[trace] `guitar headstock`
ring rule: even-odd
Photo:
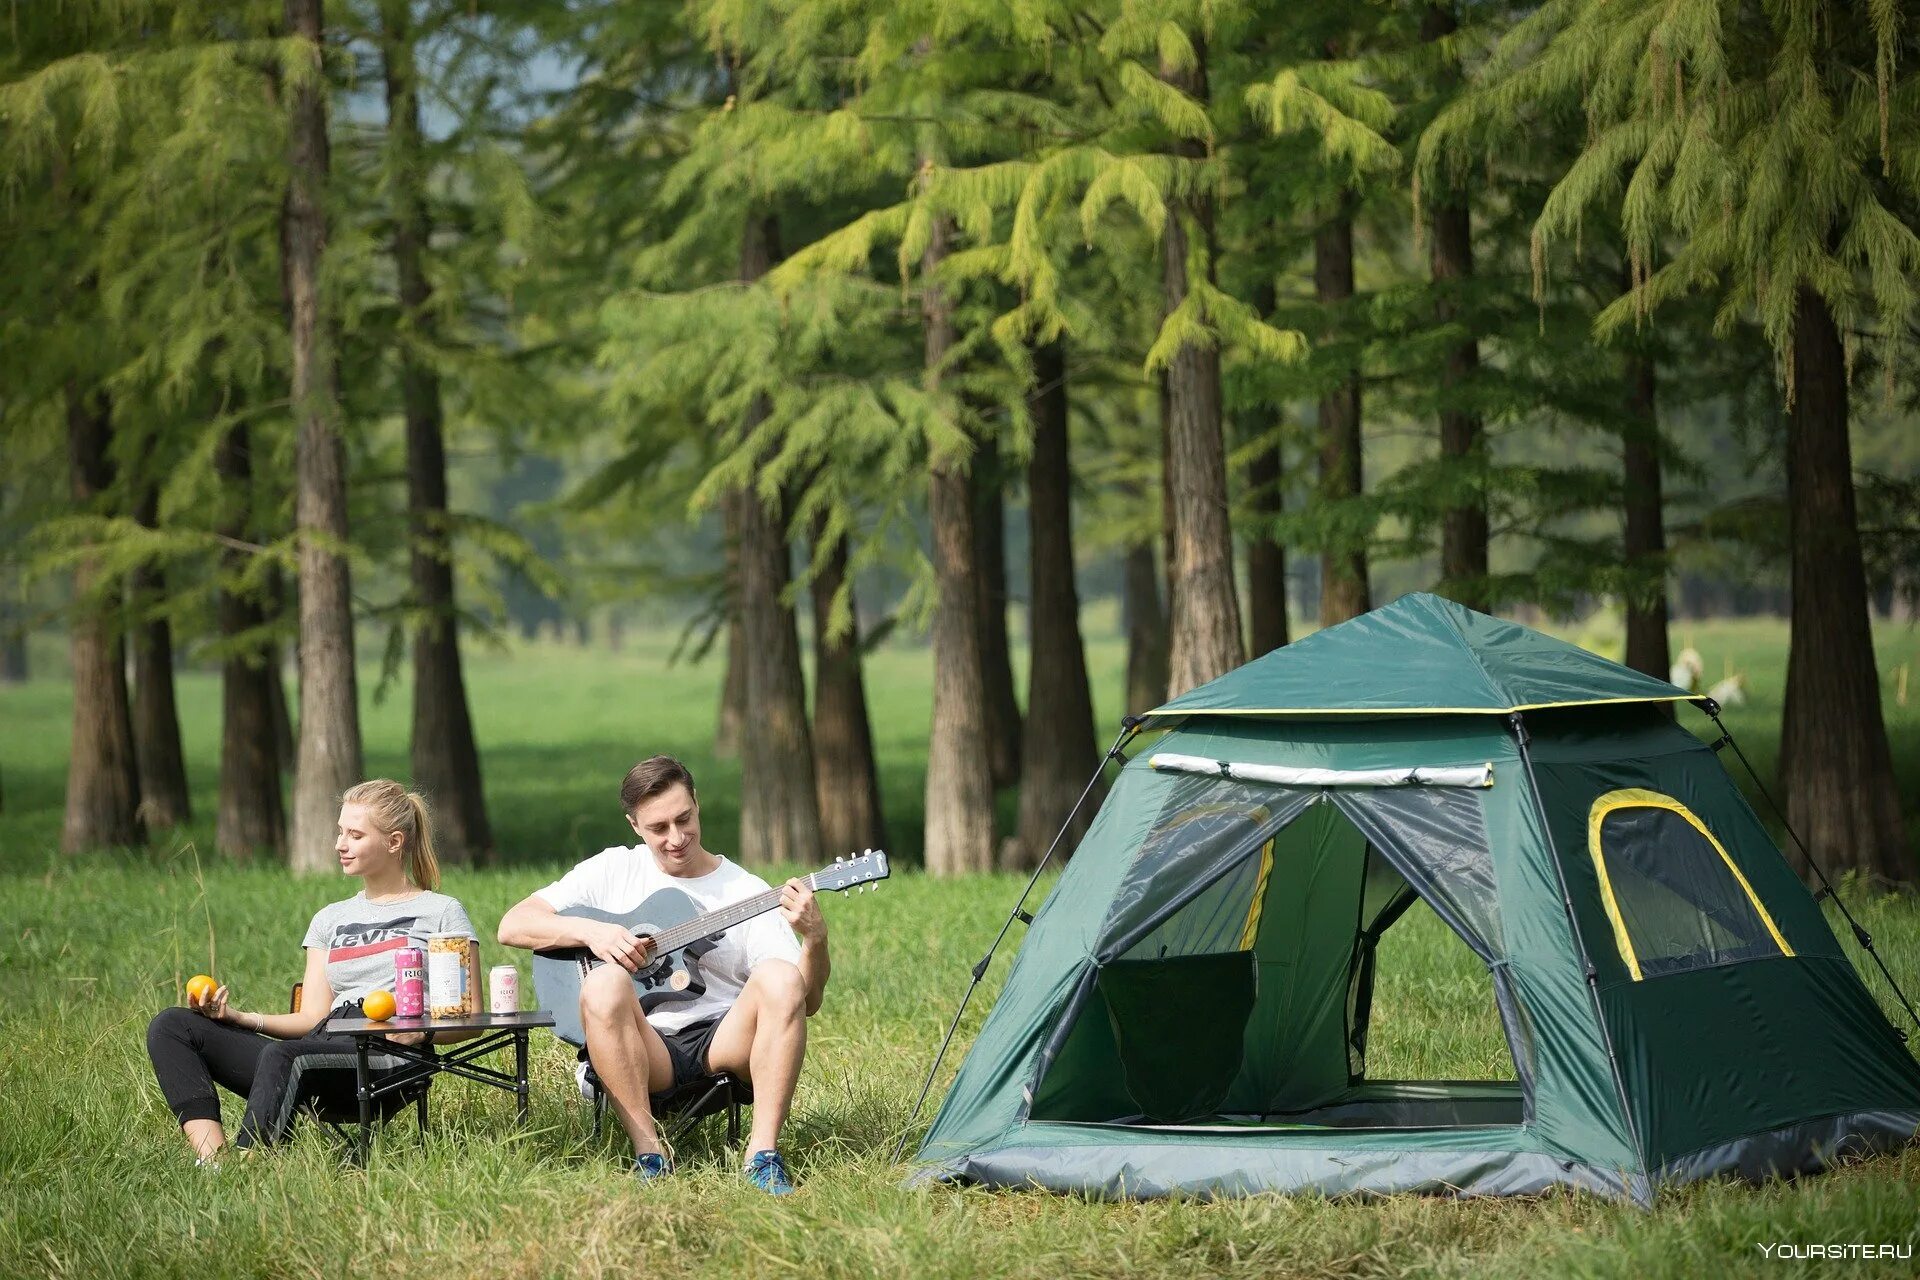
[[[863,885],[870,886],[890,875],[888,858],[884,851],[868,849],[858,855],[837,858],[836,862],[807,877],[816,892],[851,890]]]

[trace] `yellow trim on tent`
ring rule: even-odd
[[[1262,909],[1274,858],[1275,837],[1270,837],[1262,847],[1260,866],[1247,919],[1241,937],[1238,949],[1244,951],[1253,950],[1261,918]]]
[[[1674,797],[1645,789],[1627,788],[1605,793],[1594,802],[1589,817],[1589,848],[1601,889],[1603,904],[1611,922],[1617,946],[1634,982],[1643,981],[1643,974],[1611,884],[1601,846],[1601,827],[1607,815],[1620,809],[1643,807],[1664,809],[1678,814],[1701,834],[1718,854],[1738,885],[1748,898],[1760,920],[1785,956],[1795,955],[1746,878],[1735,864],[1722,844],[1691,810]]]
[[[1391,715],[1504,714],[1549,709],[1639,703],[1682,702],[1699,701],[1705,695],[1680,694],[1657,696],[1641,696],[1485,707],[1321,707],[1245,708],[1165,707],[1146,711],[1143,716],[1234,715]]]

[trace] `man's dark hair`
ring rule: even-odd
[[[644,802],[667,791],[677,784],[685,786],[691,796],[697,795],[694,779],[687,767],[677,759],[667,755],[656,755],[638,763],[629,770],[623,782],[620,794],[624,810],[630,815]]]

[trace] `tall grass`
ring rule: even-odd
[[[159,1096],[144,1054],[143,1026],[193,972],[216,971],[246,1008],[282,1009],[302,964],[298,943],[311,912],[355,887],[339,877],[294,880],[275,866],[234,866],[210,856],[205,820],[145,855],[57,855],[68,701],[56,680],[0,692],[0,1164],[0,1275],[581,1276],[1362,1275],[1697,1275],[1772,1271],[1759,1243],[1920,1243],[1920,1147],[1794,1184],[1701,1186],[1663,1195],[1651,1213],[1579,1195],[1471,1203],[1408,1196],[1372,1203],[1269,1197],[1214,1203],[1105,1204],[1074,1197],[947,1190],[906,1192],[888,1158],[971,966],[1012,904],[1021,882],[1001,875],[945,883],[901,873],[875,894],[827,902],[835,966],[827,1007],[810,1025],[810,1049],[787,1146],[804,1194],[776,1204],[747,1189],[713,1122],[683,1144],[679,1176],[637,1188],[612,1134],[593,1144],[564,1047],[536,1036],[531,1124],[516,1130],[509,1096],[455,1079],[436,1083],[425,1143],[404,1117],[384,1133],[369,1169],[346,1166],[331,1135],[304,1123],[291,1147],[197,1171]],[[642,750],[682,751],[700,776],[712,846],[731,852],[737,831],[736,767],[711,758],[712,674],[666,669],[661,645],[649,639],[616,656],[536,648],[474,662],[476,712],[507,866],[448,875],[481,928],[572,860],[621,838],[617,777]],[[1482,970],[1430,915],[1417,911],[1387,936],[1376,995],[1371,1064],[1378,1075],[1491,1076],[1511,1071]],[[889,819],[912,852],[926,730],[925,653],[884,649],[870,665]],[[211,676],[186,675],[180,690],[197,805],[210,815],[218,693]],[[1859,907],[1897,972],[1920,985],[1920,908],[1884,898]],[[1781,647],[1753,636],[1754,698],[1733,723],[1753,754],[1770,760],[1778,684],[1763,677]],[[404,776],[405,697],[401,693],[368,713],[370,769]],[[1912,787],[1920,752],[1914,713],[1890,707],[1904,777]],[[1008,947],[960,1030],[963,1052],[1007,969]],[[1101,715],[1111,723],[1117,655],[1096,645]],[[1859,1264],[1847,1274],[1909,1274],[1912,1264]],[[486,962],[521,958],[488,942]]]

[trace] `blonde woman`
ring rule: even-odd
[[[216,1084],[247,1100],[234,1145],[242,1148],[281,1142],[291,1129],[296,1105],[305,1098],[351,1101],[355,1096],[354,1056],[349,1038],[315,1033],[333,1013],[357,1014],[366,995],[394,984],[394,952],[408,946],[424,947],[430,933],[476,934],[461,903],[441,892],[428,811],[420,796],[389,780],[371,780],[357,785],[343,794],[335,846],[343,872],[364,882],[360,893],[322,908],[308,926],[301,1011],[272,1014],[235,1008],[224,984],[204,1000],[162,1011],[148,1026],[148,1049],[160,1088],[201,1164],[214,1162],[225,1143]]]

